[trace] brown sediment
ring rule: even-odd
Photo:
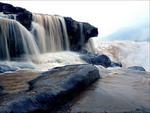
[[[4,89],[4,91],[9,93],[19,91],[28,89],[29,85],[28,86],[27,82],[37,77],[40,73],[39,72],[35,72],[24,70],[20,70],[22,71],[19,71],[11,73],[5,73],[0,75],[0,87],[1,85]]]

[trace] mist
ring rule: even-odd
[[[150,32],[149,34],[150,30],[149,25],[148,23],[144,23],[144,24],[136,26],[125,27],[120,29],[113,33],[108,36],[101,38],[98,39],[100,40],[121,40],[136,41],[150,41]]]

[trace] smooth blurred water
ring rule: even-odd
[[[28,30],[20,23],[16,20],[16,15],[12,14],[4,15],[6,14],[0,13],[0,60],[12,60],[17,57],[18,58],[23,57],[21,56],[26,56],[26,60],[30,60],[34,62],[39,63],[41,62],[39,58],[38,58],[40,54],[53,52],[57,52],[66,50],[70,50],[70,48],[67,31],[65,21],[63,17],[59,16],[48,15],[40,14],[33,14],[33,17],[30,30]]]

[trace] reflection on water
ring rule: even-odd
[[[136,111],[144,111],[146,112],[150,110],[150,89],[149,91],[150,83],[150,73],[137,71],[130,70],[118,68],[110,69],[108,70],[99,68],[100,72],[101,77],[103,78],[95,83],[84,92],[80,95],[75,103],[71,108],[72,112],[85,112],[83,111],[92,112],[117,112]]]

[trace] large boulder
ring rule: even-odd
[[[111,61],[109,57],[103,54],[95,54],[85,51],[86,52],[82,51],[83,56],[82,54],[81,59],[82,59],[86,62],[90,64],[97,65],[101,65],[106,68],[111,67],[122,67],[122,64],[118,62],[115,62]]]
[[[18,113],[29,113],[34,112],[38,113],[43,112],[52,112],[54,108],[55,108],[66,103],[90,85],[98,79],[100,78],[99,72],[97,68],[94,66],[84,64],[86,65],[70,65],[62,67],[58,67],[51,70],[52,71],[45,72],[41,75],[35,79],[30,81],[29,84],[29,90],[20,92],[18,92],[11,94],[2,95],[0,98],[0,113],[11,113],[9,112]]]
[[[82,59],[88,63],[90,64],[97,65],[101,65],[105,67],[105,68],[110,67],[111,67],[111,61],[108,56],[101,54],[103,55],[95,54],[87,54],[85,55],[84,55],[80,58]]]
[[[98,28],[97,28],[93,26],[88,23],[82,22],[78,22],[69,17],[64,17],[65,20],[68,33],[71,47],[71,50],[76,51],[77,51],[81,50],[84,44],[88,42],[87,41],[90,39],[88,38],[94,37],[98,35]]]

